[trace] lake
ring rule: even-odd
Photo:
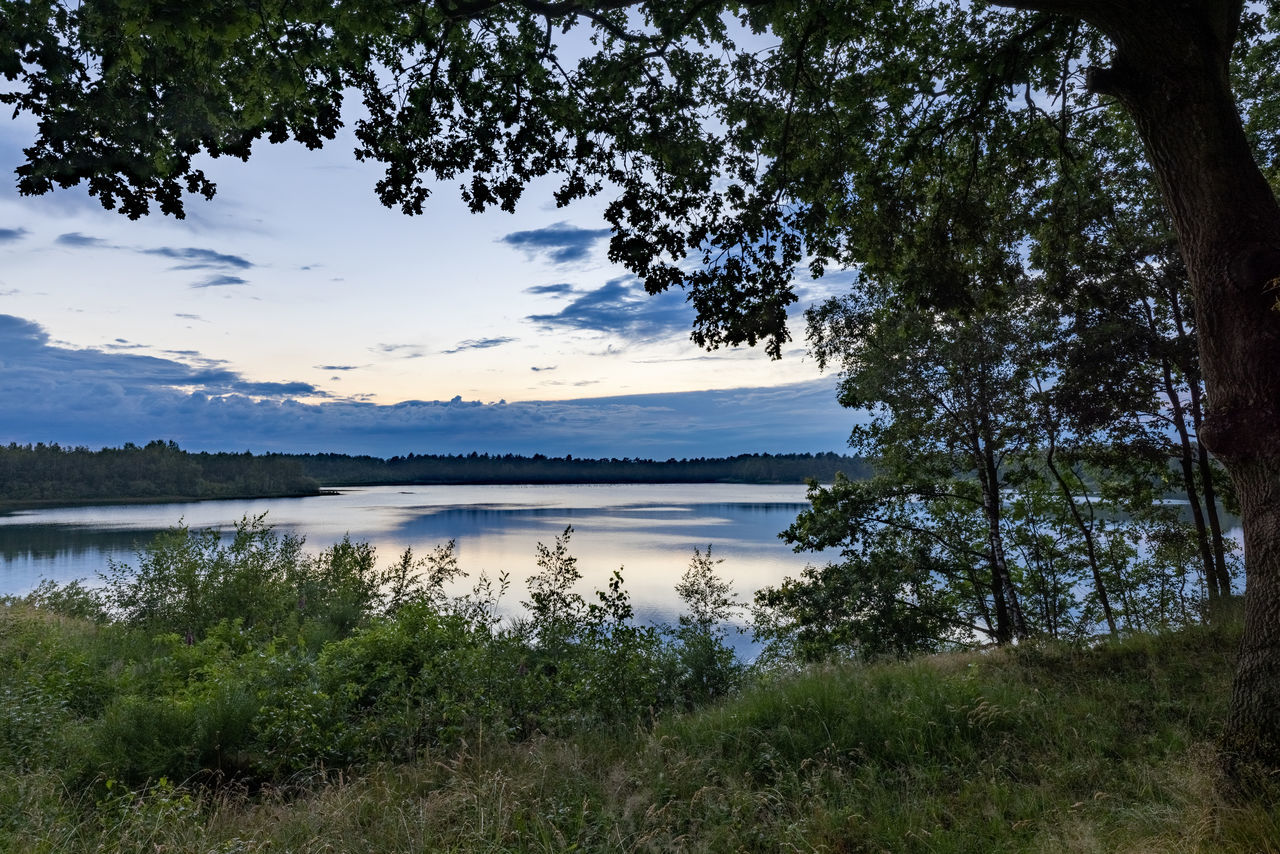
[[[731,581],[745,603],[758,588],[775,584],[822,557],[795,553],[776,536],[806,507],[804,485],[681,484],[627,485],[520,485],[342,487],[334,495],[294,498],[39,509],[0,516],[0,595],[29,592],[43,577],[63,582],[78,578],[94,583],[109,559],[133,563],[136,549],[160,531],[183,521],[192,528],[230,529],[242,516],[263,514],[276,529],[305,536],[309,551],[318,551],[347,535],[376,546],[380,567],[392,562],[408,546],[421,556],[435,546],[455,539],[461,567],[470,574],[509,572],[513,587],[503,603],[505,613],[518,613],[526,578],[535,572],[535,543],[551,544],[556,535],[573,526],[570,548],[583,575],[582,593],[604,588],[612,572],[620,567],[639,620],[674,624],[681,605],[673,590],[696,548],[711,547],[721,575]],[[743,639],[736,644],[744,652],[750,645]]]

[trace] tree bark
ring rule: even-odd
[[[1094,20],[1116,45],[1113,67],[1091,77],[1096,91],[1116,97],[1137,124],[1173,219],[1192,286],[1207,404],[1201,440],[1226,468],[1234,482],[1242,509],[1247,574],[1244,631],[1223,745],[1225,769],[1240,782],[1280,769],[1280,369],[1280,312],[1275,311],[1280,278],[1280,206],[1253,158],[1230,87],[1228,61],[1242,4],[1221,0],[1176,3],[1137,0],[1113,5]]]

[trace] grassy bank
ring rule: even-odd
[[[871,666],[832,665],[791,673],[755,674],[737,694],[690,713],[662,713],[658,721],[594,724],[557,737],[470,730],[451,743],[425,746],[414,761],[322,769],[320,763],[277,782],[124,785],[73,763],[94,738],[90,696],[39,711],[37,698],[58,692],[57,680],[86,679],[105,663],[84,656],[100,644],[103,628],[81,621],[11,607],[0,619],[6,664],[30,668],[33,659],[73,664],[67,676],[47,670],[50,684],[33,686],[27,703],[10,704],[4,735],[10,742],[27,725],[27,743],[45,752],[0,774],[0,850],[196,852],[303,851],[671,851],[1280,851],[1280,810],[1264,804],[1224,802],[1216,792],[1212,745],[1225,711],[1236,630],[1200,628],[1090,649],[1037,645],[986,653],[959,653]],[[23,722],[13,712],[24,707],[34,718]]]

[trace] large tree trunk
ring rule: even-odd
[[[1280,269],[1280,206],[1256,164],[1229,85],[1228,62],[1242,3],[1224,0],[1176,3],[1136,0],[1130,3],[1078,4],[1117,46],[1112,68],[1093,73],[1090,85],[1099,93],[1115,96],[1132,116],[1147,147],[1175,225],[1192,284],[1208,408],[1201,438],[1234,480],[1242,511],[1247,575],[1244,631],[1224,742],[1226,769],[1239,778],[1280,770],[1280,311],[1276,310]]]

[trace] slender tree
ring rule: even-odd
[[[859,293],[825,303],[808,311],[810,340],[820,365],[841,369],[840,400],[849,407],[869,407],[874,415],[868,425],[854,429],[851,443],[860,455],[878,462],[880,483],[900,501],[920,506],[929,521],[913,520],[912,525],[937,527],[936,501],[946,506],[967,505],[980,535],[984,584],[989,590],[996,643],[1029,636],[1014,570],[1007,555],[1004,491],[1008,488],[1009,461],[1027,452],[1034,428],[1026,404],[1033,379],[1042,368],[1028,339],[1034,317],[1018,305],[1012,311],[975,314],[966,321],[935,311],[912,309],[866,282]],[[936,530],[929,535],[940,541],[948,538]]]

